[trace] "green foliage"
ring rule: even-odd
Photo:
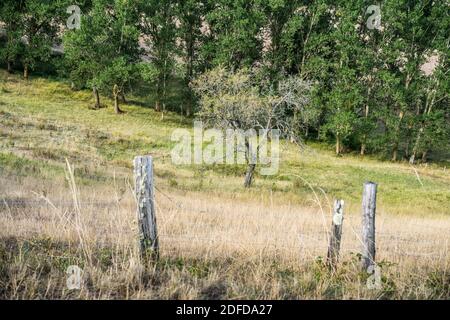
[[[144,15],[140,26],[142,34],[145,36],[146,48],[146,53],[156,72],[156,91],[157,99],[155,108],[160,112],[161,103],[164,111],[167,101],[167,85],[174,70],[175,62],[176,45],[175,41],[177,33],[176,31],[175,16],[176,10],[175,1],[171,0],[154,0],[150,1],[142,0],[139,3],[139,10]]]
[[[204,62],[207,66],[213,66],[224,65],[233,69],[244,67],[249,67],[261,58],[262,54],[263,39],[259,36],[264,20],[264,15],[259,9],[256,1],[240,0],[220,0],[218,1],[211,1],[211,10],[206,14],[205,19],[209,27],[209,35],[201,49],[201,55]]]
[[[20,40],[21,36],[20,21],[24,8],[24,2],[15,0],[5,0],[0,6],[0,19],[4,24],[6,35],[6,41],[4,46],[0,48],[0,60],[7,62],[9,70],[7,71],[12,71],[12,65],[22,52],[23,52],[24,48],[23,44]]]
[[[260,88],[254,80],[254,72],[243,68],[234,73],[223,67],[219,67],[203,74],[192,82],[193,90],[199,97],[199,109],[198,116],[210,126],[229,129],[254,130],[264,129],[268,130],[277,129],[286,136],[292,136],[292,119],[295,112],[299,112],[309,101],[308,97],[310,88],[308,83],[297,77],[289,77],[280,82],[277,91],[270,88],[266,90]]]
[[[336,151],[357,150],[361,153],[378,153],[393,160],[405,159],[413,163],[420,159],[447,157],[449,145],[449,66],[448,31],[450,27],[450,15],[445,1],[429,1],[389,0],[381,3],[381,29],[369,29],[366,23],[370,13],[365,13],[369,4],[366,0],[341,1],[321,0],[316,1],[294,0],[153,0],[149,1],[109,0],[76,0],[82,11],[81,30],[61,30],[67,16],[65,10],[70,3],[66,0],[40,0],[18,1],[4,0],[0,5],[0,20],[7,36],[0,43],[0,60],[11,69],[21,63],[25,70],[25,75],[39,64],[51,60],[51,46],[63,38],[65,63],[61,74],[68,76],[75,87],[97,89],[115,97],[122,96],[138,84],[155,91],[155,109],[159,111],[170,104],[190,116],[198,109],[202,112],[204,101],[196,101],[191,84],[218,67],[224,67],[237,76],[251,70],[252,90],[243,89],[239,97],[241,105],[249,104],[250,110],[256,94],[267,97],[276,94],[282,80],[293,77],[312,84],[309,102],[296,111],[287,112],[283,120],[289,123],[296,135],[336,141]],[[181,83],[176,93],[183,99],[174,100],[170,92]]]
[[[127,87],[136,76],[138,72],[138,65],[140,52],[138,41],[140,33],[137,26],[138,22],[138,14],[135,6],[126,0],[93,0],[92,8],[88,13],[83,15],[81,28],[67,32],[64,39],[65,55],[70,74],[71,80],[80,87],[87,87],[96,88],[112,94],[117,101],[117,96],[125,94]],[[115,111],[120,111],[117,106]]]
[[[48,62],[51,56],[51,47],[58,43],[58,39],[59,25],[65,22],[66,15],[65,11],[68,5],[69,1],[65,0],[59,0],[55,1],[49,0],[33,0],[29,1],[25,1],[25,13],[21,16],[22,20],[23,32],[22,36],[25,38],[25,48],[21,56],[21,61],[25,69],[25,76],[26,78],[28,69],[32,69],[36,66],[37,62]]]
[[[124,107],[126,114],[117,118],[110,109],[90,110],[85,108],[90,99],[90,91],[72,91],[69,84],[59,81],[37,78],[28,84],[17,76],[0,71],[0,83],[6,90],[0,94],[0,147],[3,151],[0,157],[0,170],[5,174],[28,175],[47,180],[64,179],[65,156],[76,166],[76,176],[80,177],[80,184],[99,185],[113,182],[112,168],[128,175],[132,167],[132,159],[137,154],[153,153],[161,159],[159,168],[155,171],[162,186],[169,185],[169,179],[176,179],[177,185],[170,183],[176,191],[198,190],[199,178],[193,179],[196,166],[174,166],[170,160],[170,153],[174,145],[170,140],[171,132],[178,127],[192,129],[192,122],[183,121],[183,117],[173,113],[167,113],[164,119],[151,108],[143,108],[144,97],[129,96],[130,103]],[[310,205],[314,198],[311,188],[305,181],[310,182],[314,188],[320,187],[331,198],[348,198],[349,211],[359,211],[361,199],[361,185],[367,180],[379,182],[380,204],[386,212],[394,214],[409,214],[413,211],[420,215],[446,215],[450,210],[450,191],[448,187],[448,168],[434,164],[417,168],[422,186],[410,165],[401,163],[389,164],[380,162],[369,155],[364,159],[350,153],[337,161],[332,155],[327,144],[310,141],[306,150],[301,152],[286,141],[281,141],[280,175],[258,177],[252,189],[242,193],[241,178],[246,169],[246,165],[224,165],[206,166],[202,192],[222,192],[228,195],[236,194],[240,197],[255,196],[270,199],[269,189],[277,190],[273,197],[282,201]],[[431,160],[439,160],[434,154],[430,153]],[[111,100],[104,98],[104,104],[111,104]],[[39,158],[34,158],[34,152],[40,153]],[[299,180],[295,175],[300,175],[304,180]]]

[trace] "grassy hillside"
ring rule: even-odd
[[[104,99],[105,108],[91,111],[92,99],[89,91],[72,91],[67,83],[36,77],[27,82],[0,70],[0,217],[1,229],[0,263],[0,297],[51,298],[366,298],[450,298],[449,288],[450,172],[446,167],[431,164],[412,167],[405,163],[382,162],[374,158],[349,155],[337,158],[326,145],[310,143],[302,150],[284,142],[279,174],[271,177],[257,177],[251,190],[243,189],[244,166],[173,166],[170,156],[172,131],[176,128],[192,128],[191,122],[173,113],[162,115],[150,108],[151,98],[127,97],[132,103],[122,106],[125,115],[114,115],[111,100]],[[132,166],[134,155],[151,154],[155,157],[159,230],[161,234],[162,260],[149,268],[140,264],[136,251]],[[369,179],[379,184],[377,215],[378,258],[383,270],[383,287],[379,290],[365,290],[363,276],[357,269],[362,184]],[[332,198],[342,198],[346,201],[342,263],[339,273],[329,273],[321,262],[326,251]],[[86,289],[74,293],[64,289],[64,269],[71,264],[78,264],[88,272]],[[75,181],[67,179],[66,159],[75,169]]]
[[[303,151],[291,145],[284,144],[279,175],[257,178],[254,188],[248,192],[242,189],[242,178],[245,168],[241,166],[208,166],[176,167],[171,164],[170,151],[173,144],[170,140],[172,131],[179,127],[191,128],[191,121],[169,112],[162,120],[160,114],[140,103],[124,105],[125,114],[120,116],[114,114],[111,106],[97,111],[88,108],[93,102],[89,91],[72,91],[66,83],[36,78],[27,83],[14,76],[0,72],[1,163],[5,170],[14,170],[22,166],[39,166],[39,174],[50,178],[61,173],[65,157],[78,169],[81,176],[90,177],[85,183],[96,181],[101,173],[110,169],[129,175],[134,156],[141,154],[153,154],[156,158],[156,171],[161,178],[159,183],[181,190],[200,190],[205,192],[236,197],[247,197],[247,192],[251,195],[275,193],[278,201],[306,204],[315,198],[309,185],[322,190],[331,199],[337,197],[345,199],[355,210],[359,209],[362,183],[369,180],[379,183],[379,209],[388,213],[450,215],[450,171],[445,167],[431,164],[413,167],[405,163],[381,162],[375,159],[350,155],[338,158],[326,146],[309,143]],[[139,98],[129,97],[133,102]],[[105,100],[106,104],[112,105],[111,101]]]

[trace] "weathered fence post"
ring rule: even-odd
[[[159,258],[159,247],[156,220],[154,194],[153,165],[153,160],[151,156],[137,156],[134,161],[135,188],[137,205],[137,212],[139,231],[139,244],[142,257],[150,254],[152,258]]]
[[[328,249],[327,260],[327,264],[330,268],[335,269],[338,263],[340,246],[342,233],[342,228],[344,208],[344,200],[335,200],[334,204],[334,208],[332,221],[332,225],[330,237],[330,241]]]
[[[362,204],[362,241],[363,245],[362,250],[362,267],[364,271],[368,270],[370,266],[374,266],[375,262],[375,222],[376,204],[377,184],[370,182],[366,182],[364,186]]]

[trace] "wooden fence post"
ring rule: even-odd
[[[362,252],[362,267],[364,271],[367,271],[370,266],[374,266],[375,262],[375,222],[376,204],[377,184],[372,182],[365,182],[363,191],[362,208],[362,245],[363,243]]]
[[[139,242],[141,255],[146,257],[149,253],[152,258],[159,258],[159,244],[157,230],[155,209],[154,190],[153,167],[153,160],[151,156],[137,156],[134,161],[135,188],[137,205],[137,212],[139,231]]]
[[[332,225],[327,257],[327,265],[331,268],[335,270],[338,262],[340,246],[342,233],[342,228],[344,208],[344,200],[335,200],[334,204],[334,208],[332,221]]]

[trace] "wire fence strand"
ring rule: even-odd
[[[283,249],[297,252],[306,250],[313,251],[326,250],[328,244],[327,237],[328,233],[323,231],[316,233],[312,236],[298,231],[297,237],[297,241],[292,244],[281,244],[272,238],[271,240],[258,242],[252,241],[245,241],[245,246],[259,247],[267,251],[274,251]],[[17,198],[9,199],[3,198],[0,202],[0,211],[5,209],[10,211],[16,208],[31,207],[46,208],[51,207],[54,209],[75,207],[79,205],[85,207],[97,207],[110,208],[122,205],[120,201],[91,201],[75,203],[72,201],[57,201],[49,203],[43,199],[32,200]],[[389,242],[390,246],[386,247],[383,245],[384,250],[388,250],[397,256],[409,256],[419,258],[440,258],[448,256],[448,249],[444,252],[436,252],[414,253],[402,251],[397,244],[416,242],[422,244],[427,244],[431,247],[443,239],[411,239],[399,236],[387,231],[377,231],[378,238],[381,243]],[[167,230],[159,235],[162,241],[170,243],[200,243],[216,246],[229,246],[242,247],[242,244],[222,236],[216,236],[214,237],[209,234],[199,234],[193,235],[168,233]],[[200,209],[194,206],[187,206],[167,194],[159,188],[155,186],[156,191],[163,197],[176,209],[201,214],[207,213],[214,214],[221,214],[220,210]],[[433,230],[450,231],[446,226],[436,226],[411,222],[407,225],[416,226]],[[181,226],[205,230],[201,224],[206,222],[198,221],[200,222],[183,222]],[[356,253],[360,251],[360,248],[344,248],[340,248],[342,252]],[[163,230],[171,224],[172,220],[163,220]],[[174,221],[178,226],[180,222]]]

